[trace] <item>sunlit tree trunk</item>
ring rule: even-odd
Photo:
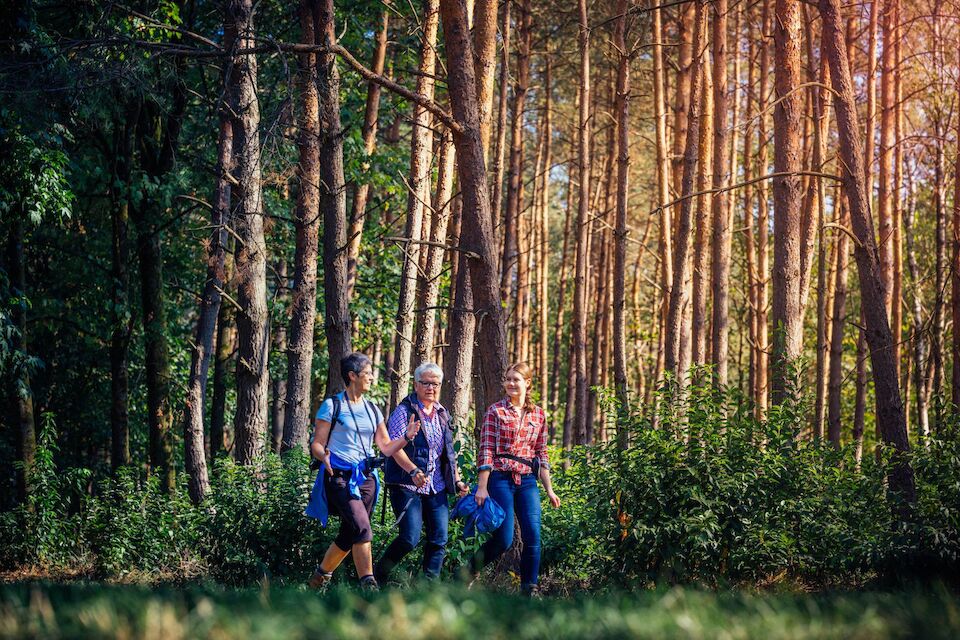
[[[653,381],[655,385],[661,381],[664,364],[666,328],[673,279],[672,234],[672,209],[662,209],[670,201],[670,159],[666,127],[667,117],[665,100],[662,19],[662,13],[657,0],[651,0],[653,65],[654,107],[656,138],[656,167],[657,193],[659,224],[658,252],[659,256],[659,281],[661,289],[660,311],[658,315],[658,342]]]
[[[709,353],[707,341],[710,333],[707,308],[711,278],[710,271],[711,199],[707,193],[712,183],[712,146],[714,133],[713,116],[712,70],[708,59],[699,63],[703,77],[703,87],[701,93],[701,122],[698,129],[699,143],[697,166],[696,199],[696,220],[693,250],[692,283],[692,342],[691,361],[694,366],[701,366],[707,363]]]
[[[617,141],[617,173],[613,284],[613,332],[612,347],[613,351],[615,391],[622,415],[629,413],[629,400],[627,392],[627,380],[625,302],[626,244],[627,232],[627,199],[630,157],[629,152],[629,116],[630,82],[629,65],[631,57],[626,44],[626,24],[627,0],[618,0],[617,7],[618,18],[615,28],[614,45],[619,52],[616,93]],[[619,430],[618,441],[622,447],[626,445],[626,430]]]

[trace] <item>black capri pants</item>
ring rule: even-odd
[[[335,470],[335,476],[325,475],[325,491],[330,510],[339,514],[341,521],[340,529],[334,542],[341,551],[350,551],[353,545],[372,541],[371,516],[376,495],[376,480],[371,476],[359,487],[361,496],[359,500],[351,495],[349,488],[350,472],[345,473]]]

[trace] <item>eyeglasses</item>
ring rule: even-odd
[[[419,381],[418,379],[417,383],[429,389],[435,389],[440,387],[442,383],[438,382],[426,381]]]

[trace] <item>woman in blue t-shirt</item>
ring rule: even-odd
[[[323,487],[329,511],[340,514],[341,527],[310,582],[312,587],[323,587],[331,578],[333,572],[351,552],[362,587],[377,588],[373,575],[371,544],[372,534],[370,519],[378,489],[378,481],[368,462],[374,455],[374,443],[384,456],[391,456],[416,437],[420,424],[411,420],[405,432],[395,440],[390,439],[380,410],[362,396],[372,385],[372,365],[368,356],[353,352],[341,361],[341,374],[347,389],[337,395],[337,401],[330,397],[322,403],[317,413],[311,451],[313,457],[323,462]]]

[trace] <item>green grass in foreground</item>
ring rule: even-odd
[[[795,594],[712,593],[688,589],[611,594],[587,594],[567,599],[526,600],[513,593],[478,591],[444,584],[401,591],[391,590],[369,595],[340,587],[321,595],[295,586],[229,590],[204,586],[154,588],[86,583],[54,584],[37,582],[0,585],[0,638],[62,638],[93,637],[178,639],[183,638],[328,638],[394,640],[414,639],[491,638],[622,638],[626,637],[745,638],[952,638],[960,636],[960,598],[939,587],[926,591]]]

